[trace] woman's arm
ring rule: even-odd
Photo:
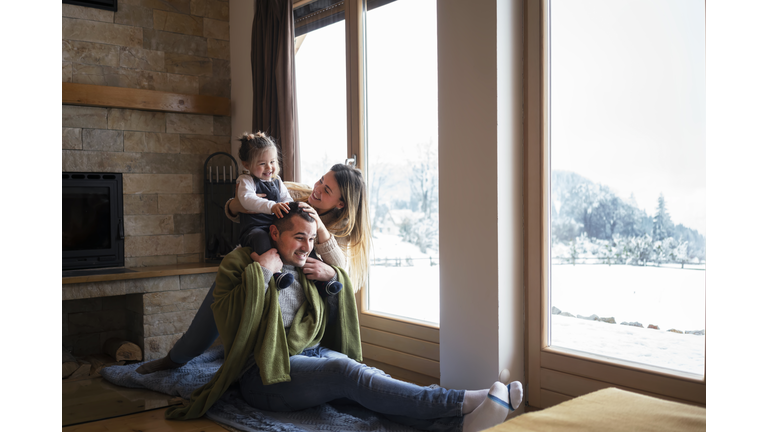
[[[225,204],[224,212],[226,217],[235,223],[240,223],[239,213],[251,213],[242,206],[237,198],[230,198]],[[239,191],[239,184],[236,184],[236,196]],[[265,197],[267,194],[257,194],[258,197]]]
[[[325,263],[347,269],[346,242],[347,238],[338,238],[332,236],[325,242],[315,242],[315,250]]]
[[[240,211],[233,208],[239,206],[239,202],[237,198],[230,198],[226,203],[224,208],[225,216],[229,219],[235,223],[240,223],[240,219],[239,215]]]
[[[279,181],[280,189],[278,198],[280,203],[281,202],[292,202],[294,201],[285,184],[278,176]]]

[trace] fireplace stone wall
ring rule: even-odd
[[[63,105],[62,110],[62,171],[123,173],[126,268],[198,262],[203,260],[203,165],[206,157],[215,152],[232,152],[231,117],[145,111],[126,109]],[[142,1],[122,0],[117,13],[64,4],[62,36],[63,82],[135,88],[183,93],[230,97],[231,89],[229,58],[229,1],[204,0]]]
[[[101,352],[105,341],[113,336],[136,343],[142,350],[145,361],[163,357],[187,329],[202,301],[215,279],[216,273],[203,274],[179,275],[136,279],[67,284],[63,284],[62,299],[63,334],[62,341],[64,349],[70,351],[77,357]]]
[[[125,239],[125,266],[131,268],[199,263],[204,260],[203,163],[212,152],[232,152],[231,120],[229,116],[200,115],[115,108],[62,105],[62,172],[122,172]],[[185,94],[231,97],[229,22],[229,0],[120,0],[117,13],[66,4],[62,4],[62,82],[153,90]],[[146,360],[161,358],[186,329],[215,277],[215,272],[87,283],[62,283],[62,344],[79,356],[99,352],[108,337],[121,337],[139,344]]]

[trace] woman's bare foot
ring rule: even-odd
[[[166,357],[160,359],[148,362],[143,364],[138,368],[136,370],[137,373],[142,374],[146,374],[153,373],[159,371],[170,369],[178,368],[185,365],[187,363],[176,363],[170,359],[169,355],[164,356]]]

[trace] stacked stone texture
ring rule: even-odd
[[[154,112],[124,109],[64,105],[62,109],[62,171],[122,173],[125,234],[125,266],[135,267],[202,262],[204,238],[203,203],[203,163],[210,154],[221,151],[231,153],[230,117]],[[231,92],[229,30],[229,2],[214,0],[120,0],[117,12],[62,4],[62,81],[66,82],[216,96],[229,98]],[[109,337],[124,338],[138,344],[143,350],[145,360],[163,357],[186,329],[215,277],[215,273],[62,285],[63,344],[79,356],[99,352]]]
[[[123,174],[126,267],[137,267],[198,262],[203,261],[203,164],[208,155],[220,151],[231,152],[230,117],[64,105],[62,109],[62,170],[66,172],[106,172]],[[120,0],[117,13],[64,4],[62,30],[63,82],[229,97],[231,90],[229,55],[229,2],[213,0]]]
[[[85,355],[101,352],[104,342],[111,337],[120,337],[141,346],[145,361],[163,357],[187,329],[215,278],[215,273],[200,274],[63,285],[63,344],[65,348],[71,348],[74,355]]]
[[[120,0],[117,13],[71,5],[62,5],[63,81],[76,83],[157,90],[189,94],[197,94],[230,97],[229,1],[211,0]]]

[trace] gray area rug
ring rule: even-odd
[[[208,411],[205,416],[212,420],[239,430],[251,432],[266,430],[284,432],[323,431],[378,431],[411,432],[416,430],[394,422],[357,404],[335,402],[296,412],[272,412],[255,409],[246,403],[235,383]],[[103,368],[100,373],[105,380],[117,385],[130,388],[144,388],[173,396],[179,396],[187,400],[195,389],[207,383],[215,374],[223,363],[224,357],[223,346],[219,345],[211,348],[202,355],[192,360],[181,368],[142,375],[135,372],[141,363]]]

